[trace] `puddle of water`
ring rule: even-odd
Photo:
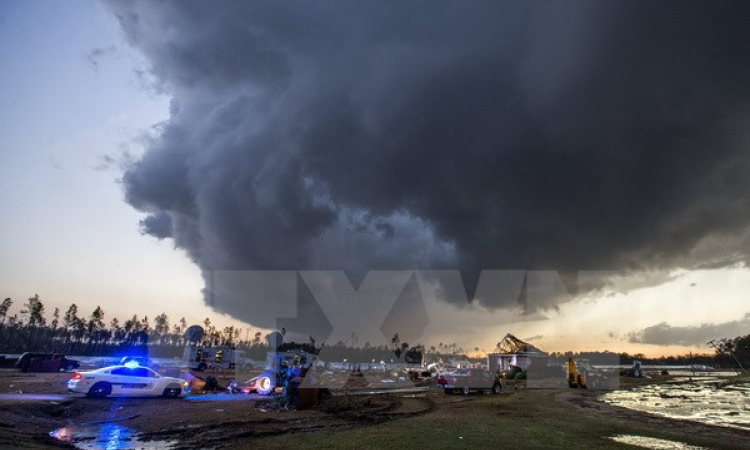
[[[134,430],[118,424],[111,423],[98,426],[67,426],[50,432],[50,436],[61,441],[71,443],[82,450],[166,450],[172,447],[177,441],[141,441]]]
[[[616,442],[650,449],[661,450],[708,450],[707,448],[689,445],[681,442],[655,438],[633,435],[619,435],[608,438]]]
[[[742,395],[746,385],[723,387],[717,378],[710,379],[690,380],[679,383],[642,386],[634,389],[609,392],[601,397],[603,401],[620,406],[672,418],[692,420],[708,424],[745,429],[750,428],[750,396]]]

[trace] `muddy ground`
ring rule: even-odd
[[[447,396],[437,389],[412,394],[342,395],[323,399],[317,407],[302,411],[285,411],[269,398],[239,395],[194,396],[190,399],[132,398],[90,399],[65,393],[65,383],[71,374],[23,374],[7,369],[0,373],[0,448],[46,449],[75,447],[49,437],[50,431],[64,427],[81,427],[115,423],[137,431],[145,441],[177,442],[176,448],[281,448],[295,435],[318,436],[305,444],[307,448],[324,448],[315,440],[351,435],[367,438],[367,432],[374,436],[404,430],[436,427],[451,428],[445,424],[467,423],[464,429],[491,419],[487,426],[518,429],[521,443],[526,424],[540,424],[526,431],[529,438],[545,441],[547,431],[566,446],[570,439],[585,446],[591,445],[583,432],[567,438],[560,424],[574,424],[602,435],[637,429],[641,434],[685,438],[709,448],[750,448],[750,431],[724,428],[659,417],[606,404],[597,400],[600,392],[565,389],[525,389],[523,384],[508,385],[500,395]],[[443,439],[436,436],[432,448],[445,448]],[[525,446],[516,444],[515,448],[547,448],[538,443]],[[613,443],[595,448],[633,448]],[[429,443],[430,433],[424,432],[417,438]],[[343,441],[336,444],[333,448],[352,448]],[[381,448],[375,444],[357,448]]]

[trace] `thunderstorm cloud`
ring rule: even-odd
[[[480,269],[551,270],[565,274],[581,270],[667,272],[679,268],[720,267],[744,262],[750,253],[750,26],[750,3],[739,1],[426,1],[257,1],[107,1],[129,44],[145,56],[158,89],[172,97],[170,116],[142,156],[127,167],[122,179],[128,204],[147,214],[140,227],[144,233],[174,240],[206,274],[218,270],[344,270],[354,275],[377,269],[459,269],[476,281]],[[517,298],[486,296],[479,300],[490,308],[513,304]]]

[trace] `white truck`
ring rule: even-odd
[[[244,367],[247,363],[247,359],[244,352],[227,346],[206,347],[198,346],[190,346],[185,348],[183,357],[186,362],[188,368],[194,370],[201,372],[207,370],[219,370],[217,369],[230,370],[235,369],[235,367]]]

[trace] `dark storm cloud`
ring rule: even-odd
[[[482,269],[625,270],[664,271],[746,260],[748,254],[750,107],[750,6],[747,2],[629,1],[506,2],[502,1],[443,2],[429,1],[385,1],[109,2],[129,42],[146,56],[159,87],[174,97],[170,118],[142,158],[128,167],[123,178],[128,203],[151,215],[143,221],[143,230],[158,237],[172,236],[203,269],[344,269],[360,274],[370,269],[459,268],[470,274]],[[487,305],[499,306],[489,297],[480,299]]]
[[[168,238],[173,236],[173,231],[171,218],[167,212],[158,212],[148,216],[141,221],[141,227],[142,233],[150,235],[160,239]]]
[[[630,334],[628,342],[661,345],[703,346],[713,339],[730,338],[747,335],[750,331],[750,313],[743,318],[739,320],[716,324],[703,324],[699,326],[673,327],[666,323],[661,323]]]

